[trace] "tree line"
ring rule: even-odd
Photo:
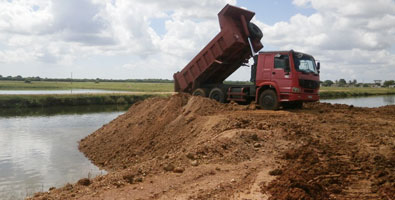
[[[321,81],[321,85],[327,87],[333,86],[344,87],[348,87],[352,86],[357,87],[368,87],[372,85],[374,85],[388,87],[392,85],[395,85],[395,80],[387,80],[382,83],[384,84],[376,83],[358,83],[356,79],[352,80],[353,81],[349,80],[348,82],[344,79],[334,80],[336,81],[329,80]]]

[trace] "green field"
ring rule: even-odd
[[[102,82],[98,83],[92,82],[72,82],[74,83],[66,82],[38,81],[27,83],[20,81],[0,81],[0,90],[59,90],[82,89],[89,89],[108,90],[119,91],[142,92],[174,92],[174,83],[152,83],[130,82]],[[376,95],[395,94],[395,88],[367,88],[345,87],[321,87],[320,92],[321,96],[325,98],[340,97],[356,96],[371,95]]]
[[[141,100],[151,97],[156,96],[162,96],[158,94],[131,95],[129,94],[64,94],[60,95],[56,94],[47,94],[45,95],[0,95],[0,108],[17,108],[38,107],[61,106],[70,106],[93,105],[123,105],[127,104],[129,105]]]
[[[80,89],[88,89],[109,90],[120,91],[143,92],[173,92],[174,88],[174,83],[149,83],[127,82],[101,82],[97,83],[93,82],[72,82],[74,83],[66,82],[39,81],[34,81],[30,83],[26,83],[22,81],[0,81],[0,90],[57,90]]]
[[[59,90],[82,89],[93,89],[119,91],[141,92],[143,93],[134,93],[94,94],[66,94],[28,95],[0,95],[0,108],[19,108],[36,107],[59,106],[99,105],[114,105],[131,104],[149,97],[161,95],[170,95],[173,90],[173,83],[152,83],[130,82],[102,82],[98,83],[90,82],[62,82],[39,81],[30,83],[25,83],[22,81],[0,81],[0,90]],[[320,90],[320,95],[321,99],[340,98],[360,96],[381,95],[395,94],[395,88],[364,88],[342,87],[322,87]]]
[[[368,87],[368,88],[347,87],[346,87],[321,87],[320,90],[320,99],[337,98],[353,97],[360,96],[383,95],[386,95],[395,94],[395,88],[372,88]]]
[[[83,94],[60,94],[26,95],[0,95],[0,108],[20,108],[39,107],[62,106],[100,105],[129,105],[141,100],[154,96],[163,96],[170,95],[173,90],[173,83],[151,83],[129,82],[102,82],[98,83],[92,82],[63,82],[41,81],[26,83],[22,81],[0,81],[0,90],[59,90],[82,89],[91,89],[104,90],[119,91],[140,92],[138,93],[111,93]]]

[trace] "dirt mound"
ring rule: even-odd
[[[222,104],[210,100],[205,98],[195,97],[190,97],[186,95],[177,95],[168,99],[158,98],[150,99],[142,103],[137,104],[131,107],[128,112],[121,116],[84,139],[80,143],[80,150],[98,166],[110,171],[127,168],[145,163],[149,171],[159,169],[168,162],[178,166],[184,165],[186,160],[185,154],[194,154],[194,156],[203,156],[209,153],[207,149],[217,147],[212,147],[208,144],[198,143],[208,141],[214,137],[220,132],[221,127],[211,127],[215,124],[218,124],[218,119],[212,119],[208,116],[215,113],[236,110],[237,106]],[[221,154],[221,150],[216,150],[216,154]]]
[[[35,198],[88,199],[121,199],[127,197],[133,199],[355,199],[394,199],[395,191],[395,150],[395,106],[370,109],[349,106],[318,103],[306,104],[304,109],[285,111],[271,111],[257,110],[252,106],[244,106],[232,104],[223,104],[204,98],[180,94],[167,98],[153,98],[133,105],[127,112],[82,140],[79,148],[95,164],[109,171],[108,175],[82,181],[90,184],[70,184],[58,189],[53,189],[48,193],[38,193]]]

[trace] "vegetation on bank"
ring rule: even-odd
[[[341,98],[354,97],[363,96],[384,95],[391,95],[395,94],[395,88],[368,88],[348,87],[321,87],[320,90],[320,98],[322,99]]]
[[[53,116],[57,115],[76,114],[102,113],[105,112],[122,112],[127,110],[131,106],[128,104],[121,105],[95,105],[83,106],[85,105],[79,106],[61,106],[39,107],[27,107],[5,108],[0,108],[0,117],[4,117],[27,116]]]
[[[78,94],[56,95],[52,94],[50,95],[0,95],[0,108],[16,108],[39,107],[62,106],[70,106],[93,105],[119,105],[132,104],[150,97],[159,96],[151,94],[138,95],[116,94]]]
[[[348,87],[389,87],[393,85],[395,85],[395,80],[377,80],[373,83],[358,83],[357,80],[349,80],[348,82],[344,79],[340,79],[335,81],[329,80],[321,81],[321,85],[325,87]]]
[[[138,92],[145,92],[148,94],[131,94],[123,93],[85,94],[57,94],[35,95],[0,95],[0,108],[23,108],[38,107],[61,106],[101,105],[129,105],[149,97],[163,95],[168,92],[173,92],[173,83],[157,83],[135,82],[103,82],[99,83],[91,82],[72,82],[74,83],[62,82],[40,81],[28,83],[21,81],[0,81],[0,90],[59,90],[82,89],[89,89]],[[321,87],[320,92],[321,99],[340,98],[376,95],[386,95],[395,94],[395,88],[347,87]]]

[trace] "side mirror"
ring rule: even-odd
[[[317,70],[319,74],[320,72],[320,62],[317,62]]]

